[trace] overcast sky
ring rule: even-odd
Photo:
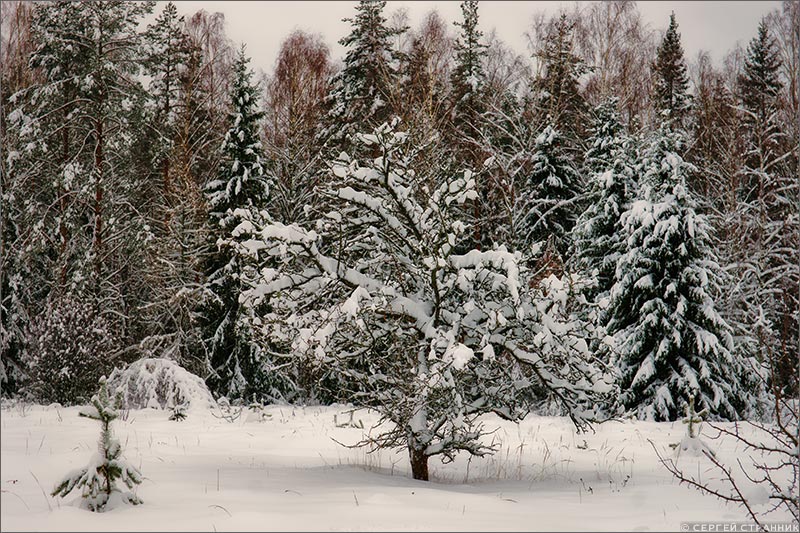
[[[238,43],[245,43],[254,67],[271,74],[281,41],[295,28],[321,34],[329,45],[334,59],[342,58],[345,50],[336,42],[350,32],[350,26],[341,19],[353,15],[356,2],[348,1],[177,1],[176,5],[181,14],[191,14],[201,9],[211,12],[225,13],[228,36]],[[667,27],[670,11],[675,11],[687,59],[692,60],[701,49],[709,51],[714,61],[719,63],[724,56],[738,41],[745,45],[756,33],[758,22],[763,16],[780,6],[780,1],[645,1],[637,4],[644,20],[654,28],[662,31]],[[550,1],[507,1],[487,0],[479,4],[480,27],[486,34],[495,27],[499,37],[518,52],[527,54],[527,42],[524,35],[530,24],[532,14],[538,11],[557,12],[560,7],[571,7],[574,2]],[[461,20],[459,1],[389,1],[385,12],[388,16],[395,9],[405,7],[408,11],[411,27],[415,28],[429,11],[436,9],[445,20],[451,22]],[[161,1],[156,10],[163,9]]]

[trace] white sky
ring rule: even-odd
[[[245,43],[254,67],[271,74],[281,41],[295,28],[321,34],[330,47],[333,60],[342,58],[345,50],[336,42],[350,32],[350,25],[340,19],[354,15],[356,2],[349,1],[176,1],[179,13],[190,15],[202,8],[211,13],[218,11],[225,14],[227,35],[238,44]],[[636,4],[644,20],[654,28],[662,31],[667,27],[670,11],[675,10],[686,58],[691,62],[700,50],[710,51],[713,60],[719,64],[727,51],[734,47],[738,40],[744,46],[756,33],[760,18],[780,6],[780,1],[647,1]],[[524,33],[529,27],[532,14],[538,11],[555,12],[561,7],[571,7],[574,2],[554,1],[509,1],[487,0],[479,4],[480,27],[487,35],[492,28],[496,28],[500,38],[514,49],[527,55],[527,45]],[[385,12],[387,16],[394,10],[401,7],[408,8],[411,28],[415,28],[429,11],[437,9],[445,21],[454,22],[461,18],[459,1],[389,1]],[[161,11],[164,2],[160,2],[155,11]]]

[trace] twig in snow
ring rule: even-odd
[[[232,517],[232,514],[224,507],[220,505],[214,504],[207,506],[213,508],[218,508],[222,510],[227,513],[229,517]]]
[[[34,478],[36,480],[37,484],[42,492],[43,496],[44,497],[50,511],[52,512],[52,507],[50,503],[49,502],[47,495],[38,479],[32,471],[29,471]]]

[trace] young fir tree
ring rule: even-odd
[[[341,150],[352,152],[352,148],[361,146],[353,140],[356,132],[374,127],[388,120],[393,112],[392,96],[398,80],[398,55],[392,48],[392,39],[406,30],[388,27],[383,11],[386,5],[386,1],[361,0],[357,6],[355,17],[343,19],[354,26],[350,34],[338,42],[347,49],[343,68],[331,79],[331,88],[326,100],[329,107],[320,136],[337,157]]]
[[[619,374],[619,395],[617,403],[620,411],[632,410],[642,419],[661,421],[675,420],[680,416],[682,403],[695,396],[697,408],[706,409],[716,419],[737,420],[746,414],[749,393],[742,381],[742,364],[732,356],[729,327],[715,310],[713,295],[718,292],[719,268],[714,257],[707,218],[696,213],[694,203],[687,190],[685,180],[690,167],[678,154],[682,139],[665,124],[654,137],[644,157],[642,196],[622,216],[628,236],[627,249],[617,262],[616,283],[611,290],[611,299],[607,314],[607,334],[614,337],[614,354],[611,359]]]
[[[563,256],[569,247],[570,233],[577,217],[577,208],[576,203],[579,190],[579,176],[574,166],[564,152],[562,134],[549,124],[536,138],[529,173],[519,185],[518,197],[516,201],[514,219],[515,233],[520,249],[528,249],[532,244],[552,239],[556,250]]]
[[[622,213],[627,210],[636,193],[635,165],[636,155],[631,139],[626,134],[620,121],[617,98],[611,98],[596,108],[590,147],[586,154],[585,169],[589,177],[588,206],[579,217],[572,235],[575,265],[583,272],[590,273],[597,271],[597,286],[587,296],[600,296],[607,295],[614,283],[617,260],[625,250],[625,234],[621,219]]]
[[[110,423],[117,418],[120,400],[119,394],[112,400],[109,396],[105,378],[101,376],[99,393],[91,398],[91,406],[81,411],[78,415],[101,422],[101,433],[98,445],[98,450],[92,457],[87,466],[70,472],[57,485],[50,495],[65,497],[74,489],[80,489],[82,500],[80,506],[94,512],[102,512],[112,507],[117,503],[137,505],[143,503],[137,495],[128,491],[121,490],[116,484],[120,480],[130,489],[141,483],[143,478],[141,472],[122,457],[122,449],[119,441],[114,437]]]
[[[655,79],[655,84],[653,98],[656,111],[660,113],[663,118],[674,121],[679,127],[689,108],[690,98],[687,92],[689,83],[683,50],[680,41],[680,35],[677,30],[678,26],[673,12],[670,16],[670,24],[657,52],[657,57],[652,67]]]
[[[234,65],[235,75],[231,98],[232,114],[230,118],[231,125],[225,137],[223,148],[224,156],[217,179],[207,183],[206,192],[209,203],[212,249],[206,260],[207,280],[201,320],[210,374],[208,378],[209,388],[216,393],[234,398],[248,397],[255,392],[261,394],[260,383],[263,377],[259,346],[253,340],[249,320],[239,302],[242,271],[247,268],[247,258],[222,241],[230,238],[246,212],[256,217],[260,209],[266,208],[270,189],[270,181],[265,173],[259,131],[259,121],[264,115],[258,108],[260,99],[258,87],[251,81],[253,74],[249,67],[249,60],[242,47]]]

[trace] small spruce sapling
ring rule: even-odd
[[[170,421],[182,421],[186,419],[187,415],[186,413],[187,405],[184,403],[182,404],[175,405],[169,418]]]
[[[690,397],[686,405],[686,416],[682,419],[682,423],[687,425],[687,433],[683,438],[678,446],[677,454],[680,455],[681,452],[688,452],[693,455],[700,456],[707,454],[715,456],[714,452],[699,438],[700,426],[704,420],[704,417],[708,415],[708,409],[704,408],[699,412],[695,412],[695,402],[694,397]]]
[[[74,470],[65,476],[56,486],[51,495],[64,497],[77,487],[82,489],[82,498],[81,507],[94,512],[106,511],[109,503],[113,504],[120,502],[135,505],[143,503],[139,497],[131,492],[120,490],[117,486],[117,480],[121,479],[129,489],[141,483],[143,478],[140,471],[121,457],[121,444],[114,438],[111,428],[111,422],[119,416],[118,410],[121,400],[119,393],[112,401],[109,397],[105,377],[101,377],[99,393],[91,398],[91,405],[80,412],[79,416],[86,417],[101,422],[101,434],[98,444],[98,450],[92,457],[87,466]]]
[[[248,415],[247,420],[254,420],[258,422],[263,422],[271,418],[273,416],[266,412],[266,407],[262,401],[258,400],[255,394],[253,394],[252,400],[247,409],[251,412],[251,415]]]

